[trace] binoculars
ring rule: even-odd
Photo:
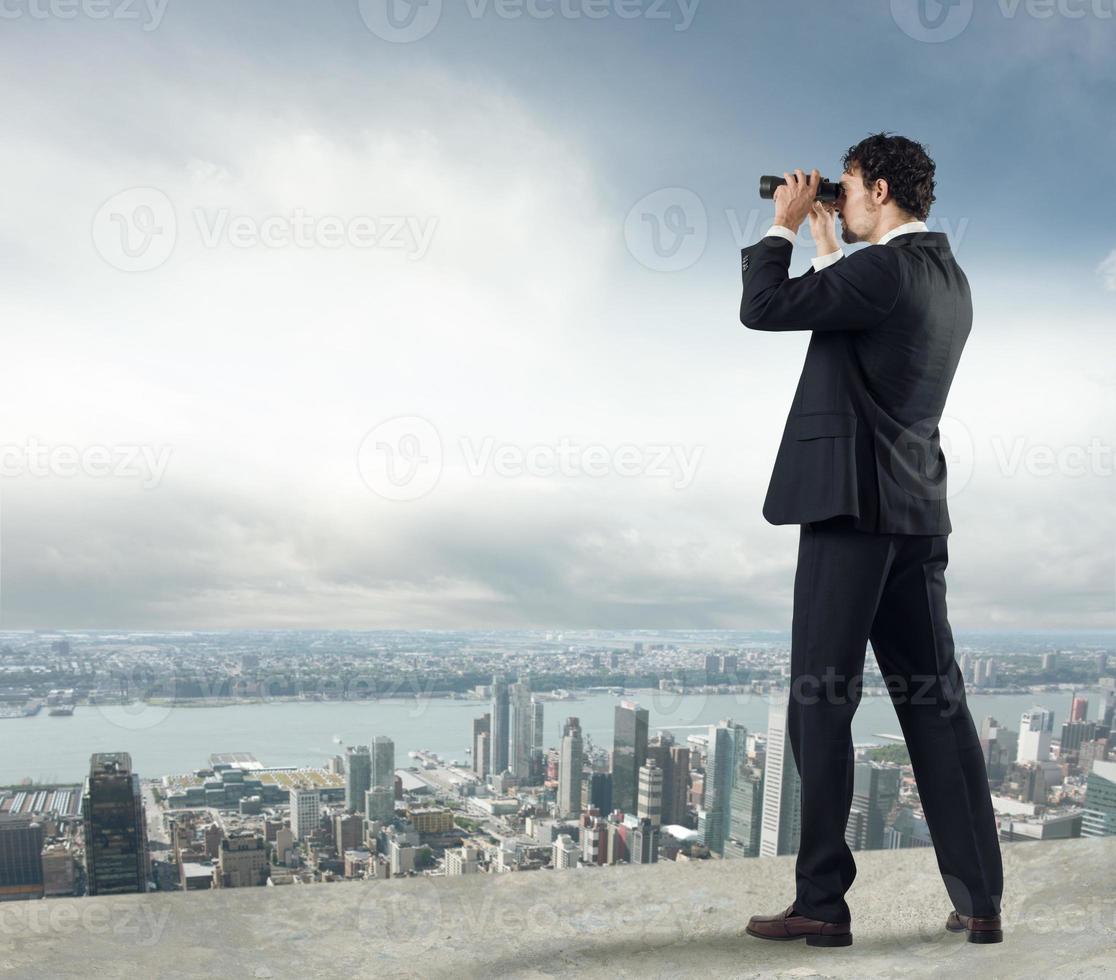
[[[840,183],[831,182],[823,178],[820,182],[816,197],[817,201],[830,202],[835,202],[840,196],[842,189]],[[786,184],[785,178],[770,175],[760,177],[760,197],[764,199],[773,199],[777,187]],[[809,183],[811,175],[807,175],[805,180]]]

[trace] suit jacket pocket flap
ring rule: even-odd
[[[850,436],[854,435],[856,423],[856,415],[848,413],[830,413],[815,413],[796,416],[795,421],[795,435],[798,440],[807,440],[821,437]]]

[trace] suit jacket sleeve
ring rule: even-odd
[[[886,247],[871,247],[851,254],[818,272],[812,269],[798,278],[789,278],[788,271],[793,248],[790,242],[780,237],[768,236],[742,251],[743,292],[740,311],[741,322],[750,329],[773,331],[796,330],[865,330],[882,322],[893,308],[899,296],[901,275],[894,250]]]

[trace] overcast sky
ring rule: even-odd
[[[836,179],[845,148],[881,128],[924,141],[939,167],[932,228],[947,232],[973,287],[976,318],[941,424],[950,466],[949,606],[954,627],[1104,628],[1116,625],[1116,516],[1112,448],[1116,432],[1116,240],[1112,180],[1115,21],[1105,3],[963,3],[938,25],[936,0],[868,0],[856,4],[693,0],[455,0],[292,3],[280,0],[9,0],[0,19],[0,80],[3,84],[0,413],[0,623],[5,627],[789,627],[798,526],[769,526],[760,510],[809,335],[752,332],[739,325],[739,247],[761,236],[773,213],[756,195],[757,176],[803,165]],[[805,270],[813,252],[804,234],[791,271]]]

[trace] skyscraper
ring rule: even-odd
[[[522,677],[509,687],[509,729],[510,737],[507,768],[511,770],[514,776],[525,783],[529,779],[531,752],[533,741],[534,711],[531,698],[530,684],[528,679]]]
[[[688,801],[690,786],[690,748],[672,745],[670,750],[671,764],[669,776],[664,781],[664,821],[674,824],[686,824],[689,812]]]
[[[146,891],[148,861],[145,819],[139,775],[132,772],[130,754],[121,752],[92,754],[89,774],[84,780],[82,804],[84,822],[87,891],[90,896]]]
[[[482,779],[489,773],[489,751],[491,724],[491,712],[486,712],[482,717],[473,719],[472,764],[473,772]]]
[[[532,716],[530,740],[529,781],[531,785],[541,785],[545,779],[546,763],[544,749],[545,702],[532,696],[531,702]]]
[[[846,826],[845,839],[851,851],[881,849],[885,847],[885,828],[887,816],[898,799],[901,770],[899,766],[871,761],[857,763],[854,768],[853,796],[848,824]]]
[[[730,721],[723,721],[708,730],[708,748],[703,793],[704,826],[705,834],[703,841],[713,854],[723,855],[728,813],[729,795],[731,791],[736,749],[734,730]]]
[[[1102,837],[1116,835],[1116,762],[1102,761],[1098,760],[1093,762],[1092,769],[1087,777],[1084,807],[1082,815],[1081,837]]]
[[[388,736],[374,736],[371,741],[370,749],[371,761],[371,787],[365,798],[366,802],[365,810],[367,819],[390,823],[394,816],[395,786],[394,742]]]
[[[346,808],[353,811],[361,811],[364,806],[365,793],[371,788],[371,754],[368,746],[360,745],[347,748],[345,754]]]
[[[1043,707],[1035,706],[1021,714],[1017,762],[1043,762],[1048,760],[1053,728],[1054,715],[1052,711]]]
[[[505,676],[498,674],[493,676],[492,685],[491,726],[489,752],[489,773],[494,776],[503,772],[508,768],[509,734],[509,696],[507,680]]]
[[[289,792],[290,816],[291,829],[296,840],[301,841],[306,839],[319,829],[320,817],[320,794],[318,790],[310,787],[292,787]]]
[[[658,848],[661,831],[658,826],[648,818],[644,817],[639,819],[638,825],[629,829],[627,837],[629,864],[641,864],[658,863]]]
[[[763,804],[763,770],[757,767],[745,765],[737,774],[730,798],[731,802],[729,829],[725,844],[725,857],[758,857],[762,828]]]
[[[634,701],[624,700],[614,709],[614,746],[612,760],[613,783],[612,790],[613,809],[635,814],[636,808],[638,769],[646,760],[649,714],[648,709],[639,707]]]
[[[786,688],[772,693],[770,702],[764,780],[764,798],[760,850],[760,857],[797,853],[800,839],[801,821],[800,780],[788,734],[787,717],[790,697]]]
[[[270,869],[265,841],[261,835],[242,830],[220,840],[218,866],[215,870],[214,883],[217,888],[252,887],[267,885]]]
[[[639,787],[637,805],[637,817],[642,821],[649,821],[650,826],[657,828],[661,826],[661,816],[663,792],[663,775],[662,771],[653,759],[648,759],[647,763],[639,768]]]
[[[42,898],[44,893],[43,861],[41,857],[43,846],[43,832],[42,825],[28,816],[0,814],[0,901]]]
[[[569,717],[564,724],[560,745],[558,808],[560,817],[577,816],[582,812],[582,787],[583,751],[582,734],[578,717]]]

